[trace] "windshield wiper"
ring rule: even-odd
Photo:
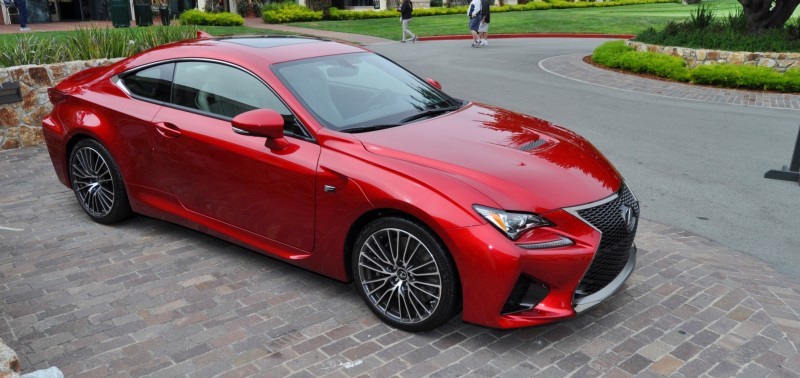
[[[350,133],[359,133],[372,131],[384,129],[399,126],[402,124],[380,124],[378,125],[373,125],[358,127],[351,128],[343,130],[341,132]]]
[[[456,110],[461,107],[457,105],[455,106],[451,106],[433,109],[427,110],[417,114],[408,117],[401,120],[400,123],[405,123],[409,122],[423,118],[427,118],[432,117],[448,112]]]

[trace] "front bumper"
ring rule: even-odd
[[[628,261],[623,269],[609,284],[599,291],[591,295],[577,299],[573,302],[574,308],[576,313],[580,313],[590,309],[614,295],[624,284],[633,272],[635,266],[637,249],[634,243],[628,250]]]
[[[618,291],[633,271],[636,259],[636,248],[632,243],[627,250],[627,261],[621,271],[606,285],[598,291],[587,296],[576,296],[575,292],[594,259],[600,246],[601,232],[567,210],[558,210],[546,214],[547,218],[559,226],[542,232],[573,240],[573,245],[555,248],[531,250],[520,247],[521,241],[513,242],[489,225],[452,230],[448,234],[447,241],[458,267],[462,285],[463,303],[463,321],[495,328],[514,328],[544,324],[572,317],[602,302]],[[521,298],[523,303],[515,309],[509,305],[509,298]],[[520,281],[529,286],[520,289]],[[538,303],[525,303],[532,298]]]

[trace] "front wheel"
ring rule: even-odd
[[[357,290],[372,312],[388,324],[399,329],[412,332],[421,332],[434,329],[449,320],[458,309],[458,280],[453,262],[440,241],[427,229],[412,221],[403,218],[389,217],[373,221],[362,230],[354,246],[352,262],[352,269]]]
[[[77,143],[70,154],[69,171],[72,187],[78,201],[85,212],[95,221],[102,224],[112,224],[131,217],[133,213],[130,207],[122,177],[117,166],[106,149],[97,141],[85,138]]]

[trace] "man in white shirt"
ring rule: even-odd
[[[473,42],[471,47],[476,47],[480,46],[479,32],[478,31],[482,19],[481,4],[481,0],[471,0],[468,10],[469,22],[469,28],[471,33],[473,37]]]

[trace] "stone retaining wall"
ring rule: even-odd
[[[734,52],[718,50],[686,48],[682,47],[664,46],[648,44],[628,40],[624,43],[637,51],[646,52],[650,52],[679,57],[685,60],[689,68],[693,68],[701,65],[718,64],[750,65],[766,67],[774,69],[779,72],[783,72],[792,67],[800,67],[800,53],[773,53],[751,52]]]
[[[22,101],[14,103],[0,105],[0,150],[14,149],[43,143],[43,136],[41,130],[41,120],[49,113],[52,108],[48,98],[47,89],[55,85],[68,76],[87,68],[110,64],[121,59],[101,59],[95,60],[70,62],[44,65],[32,65],[12,67],[0,67],[0,84],[8,82],[19,82]]]

